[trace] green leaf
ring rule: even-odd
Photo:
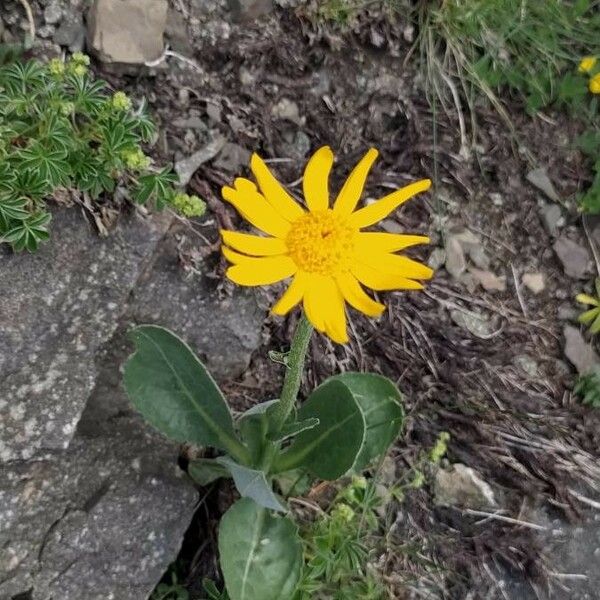
[[[259,470],[255,470],[238,464],[229,457],[220,457],[215,460],[222,465],[230,472],[237,489],[242,497],[247,497],[253,500],[260,506],[281,512],[287,512],[286,508],[278,499],[267,480],[264,472]]]
[[[293,437],[302,432],[316,427],[319,423],[319,418],[312,417],[301,421],[293,421],[285,424],[279,433],[274,434],[270,434],[267,436],[270,441],[277,442]]]
[[[214,459],[208,459],[202,458],[193,460],[189,463],[187,472],[190,476],[198,485],[205,486],[217,480],[217,479],[230,477],[230,471]]]
[[[352,468],[365,440],[366,424],[361,408],[351,390],[341,381],[329,379],[316,389],[298,411],[298,420],[304,420],[314,418],[320,420],[318,425],[299,434],[288,450],[276,458],[273,469],[275,473],[301,467],[305,468],[318,477],[331,480],[339,478]]]
[[[402,395],[393,382],[387,378],[377,374],[367,373],[349,372],[332,377],[331,380],[342,382],[349,388],[360,406],[366,425],[366,434],[364,443],[354,465],[355,471],[360,471],[369,464],[372,460],[385,453],[398,435],[404,420],[404,413],[402,405]]]
[[[186,441],[225,450],[238,458],[246,458],[246,450],[235,437],[232,417],[223,395],[204,366],[185,343],[173,333],[161,327],[150,325],[143,325],[134,329],[130,335],[136,346],[136,350],[126,363],[124,371],[124,382],[126,390],[133,404],[151,424],[167,436],[178,441]]]
[[[288,518],[271,515],[267,509],[259,506],[249,498],[242,498],[233,505],[223,517],[220,524],[218,541],[221,566],[227,590],[232,600],[288,600],[293,597],[302,572],[302,547],[295,524]]]
[[[276,404],[279,400],[270,400],[253,406],[242,414],[238,420],[238,424],[240,432],[249,449],[254,464],[259,462],[265,449],[269,424],[267,412],[269,408]]]

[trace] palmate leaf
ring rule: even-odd
[[[164,207],[168,202],[172,193],[172,188],[178,181],[176,174],[168,167],[157,173],[152,173],[144,175],[139,178],[138,186],[134,192],[134,197],[137,203],[143,204],[153,199],[159,209]]]
[[[31,171],[39,175],[42,180],[46,182],[54,188],[61,186],[68,187],[70,182],[71,171],[70,166],[67,161],[67,153],[64,149],[49,150],[45,148],[39,143],[35,143],[34,145],[19,152],[20,168]]]
[[[156,128],[147,111],[147,101],[144,99],[141,106],[136,112],[136,124],[139,134],[144,142],[148,142],[151,141],[156,132]]]
[[[24,63],[19,62],[13,63],[0,69],[0,87],[3,87],[9,94],[21,94],[31,96],[36,91],[43,87],[44,83],[44,70],[40,62],[34,61],[29,61]]]
[[[87,76],[83,77],[71,76],[66,77],[67,90],[72,92],[72,102],[74,103],[76,112],[87,114],[97,114],[104,104],[104,97],[103,93],[106,87],[105,83],[101,81],[93,81]]]
[[[15,200],[24,197],[34,200],[40,200],[46,195],[50,194],[53,188],[51,182],[44,178],[40,173],[33,170],[25,169],[21,166],[13,169],[14,179],[3,189],[0,181],[0,191],[4,191],[7,198]]]
[[[7,232],[11,227],[13,221],[22,221],[26,220],[29,214],[28,210],[26,209],[27,201],[25,198],[9,199],[4,199],[0,196],[0,231]]]
[[[38,247],[40,242],[47,240],[49,236],[47,229],[47,225],[51,219],[51,214],[43,212],[32,216],[25,220],[19,222],[3,236],[2,241],[9,243],[15,251],[27,250],[33,253]]]

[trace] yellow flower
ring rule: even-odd
[[[578,67],[578,71],[581,73],[589,73],[593,69],[597,62],[597,58],[593,56],[587,56],[582,58]]]
[[[130,98],[122,91],[118,91],[113,94],[111,101],[113,108],[119,111],[129,111],[132,107],[132,103]]]
[[[273,314],[284,315],[302,301],[306,316],[315,328],[340,344],[348,341],[345,310],[345,302],[368,316],[378,317],[386,307],[366,294],[361,284],[376,290],[423,289],[417,279],[429,279],[433,273],[431,268],[395,252],[415,245],[429,243],[426,236],[361,231],[382,219],[414,195],[430,188],[431,180],[421,180],[389,194],[373,203],[356,210],[369,171],[378,154],[375,149],[369,150],[352,171],[330,208],[328,180],[334,157],[330,147],[321,147],[310,159],[305,169],[303,180],[304,197],[308,211],[300,206],[275,178],[260,157],[254,153],[250,166],[259,186],[245,178],[237,178],[232,187],[227,186],[222,189],[223,198],[232,204],[245,219],[270,237],[259,236],[233,231],[222,231],[224,256],[234,265],[228,268],[227,277],[239,285],[259,286],[272,284],[293,276],[291,284],[272,309]]]
[[[589,84],[589,89],[591,93],[596,94],[600,94],[600,73],[598,73],[590,79]]]

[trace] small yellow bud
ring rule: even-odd
[[[355,517],[355,513],[353,509],[349,505],[342,503],[337,506],[334,510],[334,517],[338,517],[347,522],[350,522]]]
[[[151,162],[150,158],[145,155],[139,147],[132,150],[127,150],[123,151],[121,155],[123,160],[128,168],[132,170],[145,170],[149,167]]]
[[[74,103],[70,102],[65,102],[61,104],[60,109],[61,113],[65,116],[69,116],[70,115],[74,112],[75,108],[75,107]]]
[[[72,62],[77,65],[89,66],[90,64],[90,57],[81,52],[76,52],[72,55],[71,60]]]
[[[65,66],[62,60],[57,58],[53,58],[48,64],[48,70],[51,75],[55,77],[62,77],[65,72]]]
[[[596,64],[597,58],[593,56],[587,56],[583,57],[579,64],[578,68],[578,72],[583,73],[589,73],[593,69]]]
[[[361,476],[353,476],[352,479],[352,484],[354,488],[365,490],[367,487],[367,481],[365,477]]]
[[[123,111],[128,111],[132,108],[132,103],[129,97],[123,91],[117,91],[113,96],[111,101],[112,105],[116,110]]]
[[[600,94],[600,73],[598,73],[590,79],[589,85],[589,89],[591,93],[596,94]]]
[[[172,202],[173,207],[177,209],[182,214],[187,217],[200,217],[206,212],[206,203],[197,196],[192,196],[182,193],[178,193],[173,197]]]

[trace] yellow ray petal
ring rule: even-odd
[[[263,194],[267,201],[278,214],[289,222],[292,222],[304,214],[304,211],[277,180],[270,171],[264,161],[255,153],[252,156],[250,165],[253,173]]]
[[[430,239],[426,236],[385,233],[381,232],[359,232],[355,239],[355,249],[359,256],[362,254],[369,254],[374,252],[385,253],[393,252],[407,248],[416,245],[429,243]]]
[[[388,253],[386,254],[379,254],[371,253],[357,258],[360,262],[380,271],[386,273],[397,274],[410,279],[430,279],[433,275],[433,270],[426,265],[405,256]]]
[[[297,269],[293,261],[288,256],[282,256],[255,258],[244,257],[223,247],[223,252],[227,259],[235,264],[226,270],[226,276],[236,284],[246,286],[253,286],[268,285],[289,277],[295,273]]]
[[[402,188],[367,206],[358,210],[350,216],[349,221],[352,226],[359,228],[363,228],[374,224],[383,219],[395,209],[402,204],[418,193],[428,190],[431,185],[431,180],[425,179],[414,183]]]
[[[342,294],[333,278],[321,275],[311,274],[304,299],[304,304],[306,315],[316,329],[326,334],[334,341],[341,344],[348,342],[344,301]]]
[[[354,211],[360,198],[370,169],[378,154],[377,149],[371,148],[357,164],[354,168],[345,182],[334,204],[334,211],[341,215],[348,216]]]
[[[423,289],[423,285],[416,281],[407,278],[401,274],[384,272],[363,263],[357,262],[351,267],[351,273],[357,278],[359,282],[368,287],[378,291],[407,289],[418,290]]]
[[[225,200],[231,203],[246,220],[254,226],[264,232],[279,238],[284,238],[290,228],[290,223],[280,216],[257,190],[255,185],[248,180],[241,178],[237,178],[234,183],[235,187],[226,186],[222,188],[222,195]]]
[[[303,184],[304,197],[310,212],[323,211],[329,208],[329,175],[335,158],[329,146],[324,146],[317,150],[310,159],[304,171]]]
[[[221,230],[221,234],[223,243],[235,250],[253,256],[272,256],[286,253],[287,248],[284,241],[278,238],[270,237],[270,238],[258,236],[240,232],[225,230]]]
[[[303,304],[305,315],[318,332],[325,332],[325,316],[321,308],[319,300],[322,292],[322,287],[321,282],[324,278],[323,276],[314,274],[309,274],[303,299]]]
[[[336,281],[341,292],[345,300],[355,309],[369,316],[374,317],[380,316],[386,307],[382,304],[369,297],[364,291],[354,276],[350,273],[344,273],[336,276]]]
[[[282,316],[286,314],[300,302],[304,295],[309,277],[304,271],[298,271],[295,275],[290,285],[278,301],[271,309],[274,314]]]

